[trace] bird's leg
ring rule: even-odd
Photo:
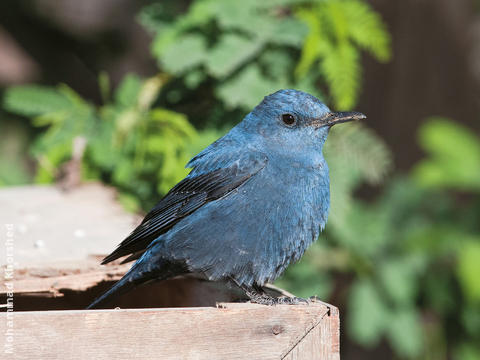
[[[243,285],[239,285],[249,298],[251,302],[264,305],[290,305],[309,304],[309,300],[297,297],[288,297],[284,296],[280,297],[273,297],[265,293],[262,287],[257,284],[253,284],[251,287]]]
[[[283,296],[276,299],[277,300],[277,304],[296,305],[302,304],[309,305],[310,301],[311,300],[303,298],[297,297],[291,297]]]
[[[277,298],[273,297],[270,296],[265,293],[261,287],[256,284],[252,285],[254,286],[239,285],[240,287],[245,293],[249,298],[252,303],[255,303],[263,305],[267,305],[271,306],[277,304]]]

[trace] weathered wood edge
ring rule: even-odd
[[[46,321],[54,329],[53,333],[60,334],[59,329],[55,329],[55,316],[65,317],[66,316],[79,318],[80,317],[88,318],[94,314],[110,314],[118,313],[127,314],[136,317],[141,314],[164,314],[185,316],[185,312],[200,315],[205,314],[207,319],[212,319],[217,311],[231,310],[230,315],[237,317],[243,317],[247,320],[260,315],[259,320],[268,318],[276,311],[283,313],[290,311],[298,315],[298,322],[292,318],[289,320],[295,328],[294,332],[289,334],[294,336],[284,343],[280,352],[275,349],[271,349],[272,355],[267,352],[262,355],[274,359],[322,359],[335,360],[339,359],[338,333],[339,327],[338,310],[333,306],[319,302],[308,305],[291,306],[283,305],[278,308],[246,303],[218,303],[218,310],[212,307],[172,308],[105,310],[32,311],[28,312],[14,312],[14,319],[22,325],[26,325],[30,320],[24,319],[37,319],[31,323]],[[312,349],[309,357],[297,356],[289,356],[307,337],[315,329],[321,324],[327,329],[326,334],[319,332],[322,337],[322,354],[328,354],[328,356],[316,357],[316,350],[320,355],[320,349]],[[7,314],[3,313],[0,317],[0,332],[4,332]],[[36,327],[28,330],[35,337],[34,331],[39,331]],[[225,334],[226,338],[233,338],[235,334]],[[265,344],[271,343],[272,340],[264,339]],[[269,326],[267,321],[262,327]],[[207,322],[201,326],[208,326]],[[224,326],[228,330],[228,323]],[[217,317],[222,318],[219,312]],[[263,334],[258,337],[267,336]],[[273,353],[278,354],[273,357]]]
[[[286,358],[299,344],[302,341],[306,338],[309,333],[323,321],[324,321],[324,318],[330,316],[331,312],[330,305],[329,305],[326,312],[317,318],[313,318],[310,324],[307,324],[303,334],[300,334],[297,339],[293,339],[290,347],[286,349],[284,353],[282,353],[281,358],[282,359]]]
[[[115,264],[107,266],[101,266],[89,260],[84,262],[79,262],[77,267],[72,266],[77,263],[68,264],[69,267],[62,268],[57,265],[57,268],[40,267],[36,267],[16,270],[14,280],[13,278],[14,286],[13,291],[16,296],[28,295],[32,296],[59,297],[63,296],[62,290],[84,291],[95,286],[104,281],[117,281],[126,273],[132,264]],[[0,296],[4,296],[9,290],[4,282],[0,286]]]

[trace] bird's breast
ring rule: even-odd
[[[330,202],[329,175],[327,165],[323,158],[319,161],[307,163],[300,161],[292,161],[288,163],[281,164],[272,164],[271,160],[262,175],[263,179],[258,180],[259,191],[264,195],[266,191],[270,195],[263,199],[265,206],[273,206],[282,210],[291,217],[285,220],[287,224],[297,223],[301,223],[305,226],[323,228],[326,222]]]

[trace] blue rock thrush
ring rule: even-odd
[[[101,307],[112,297],[123,293],[140,284],[153,280],[162,280],[185,273],[199,273],[211,280],[226,280],[240,286],[252,301],[265,304],[298,303],[299,298],[272,298],[263,292],[262,286],[277,279],[290,263],[299,260],[308,246],[316,239],[326,223],[330,204],[329,171],[322,150],[330,129],[335,124],[365,118],[363,114],[356,112],[331,112],[326,105],[312,95],[297,90],[281,90],[264,98],[261,103],[227,134],[196,155],[185,167],[192,168],[188,176],[171,189],[146,216],[141,223],[102,263],[106,263],[127,255],[125,262],[137,260],[128,272],[108,291],[92,303],[89,308]]]

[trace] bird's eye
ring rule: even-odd
[[[282,120],[284,123],[285,124],[289,126],[293,126],[294,125],[296,121],[294,116],[290,114],[283,114],[282,116]]]

